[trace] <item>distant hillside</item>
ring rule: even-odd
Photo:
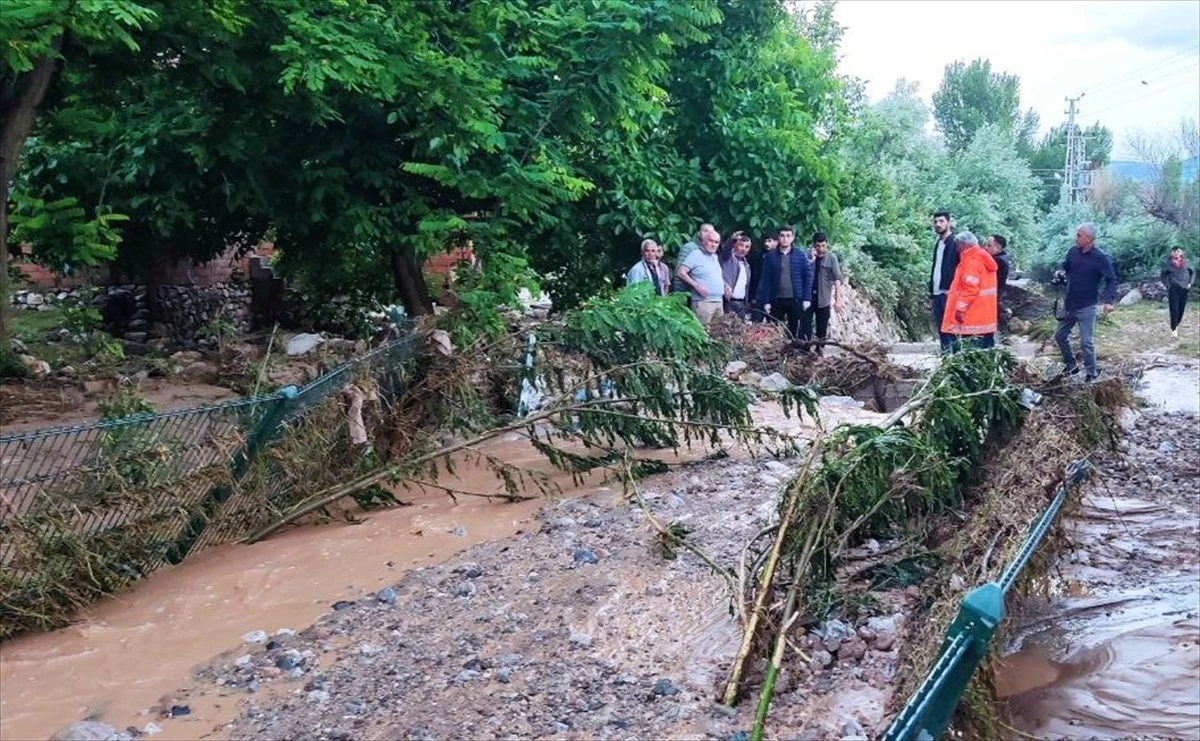
[[[1103,169],[1107,174],[1117,179],[1125,179],[1140,182],[1148,182],[1154,179],[1155,171],[1153,166],[1146,163],[1134,161],[1112,161]],[[1191,158],[1183,162],[1182,175],[1184,182],[1192,182],[1197,180],[1198,168],[1200,164],[1200,158]]]

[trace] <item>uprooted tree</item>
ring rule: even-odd
[[[788,632],[814,593],[832,582],[846,550],[871,537],[907,536],[943,511],[960,505],[987,444],[1012,430],[1021,421],[1020,388],[1007,381],[1016,361],[1007,353],[968,351],[948,359],[910,401],[878,425],[845,425],[816,441],[810,449],[805,467],[786,490],[779,504],[779,517],[771,547],[739,581],[747,585],[750,595],[738,595],[744,637],[722,698],[733,705],[742,693],[746,664],[756,645],[769,647],[769,659],[758,704],[753,738],[761,738],[787,643]]]

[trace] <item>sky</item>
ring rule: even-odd
[[[841,45],[840,72],[867,80],[866,92],[874,103],[891,91],[899,77],[920,83],[918,91],[929,105],[947,64],[983,57],[991,61],[992,69],[1018,75],[1021,82],[1022,109],[1032,108],[1039,114],[1042,133],[1066,120],[1067,98],[1083,95],[1077,106],[1084,126],[1098,120],[1114,132],[1113,160],[1137,159],[1128,142],[1130,135],[1175,129],[1182,118],[1200,118],[1200,0],[968,0],[914,1],[840,0],[834,15],[846,29]]]

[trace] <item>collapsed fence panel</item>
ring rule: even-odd
[[[29,629],[45,629],[64,624],[74,611],[105,595],[124,588],[162,566],[177,563],[210,546],[233,541],[268,523],[280,510],[307,494],[312,472],[288,475],[279,465],[280,448],[297,446],[288,433],[305,425],[322,428],[330,445],[349,436],[343,393],[350,385],[369,386],[379,405],[391,405],[402,384],[399,372],[415,353],[415,340],[406,324],[400,337],[344,364],[302,388],[289,387],[271,395],[198,407],[0,436],[0,640]],[[328,450],[311,450],[313,465],[321,465]]]

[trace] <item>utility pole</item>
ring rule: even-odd
[[[1085,141],[1076,124],[1076,117],[1078,113],[1077,105],[1083,94],[1075,98],[1066,98],[1069,108],[1064,112],[1068,115],[1067,130],[1066,155],[1060,197],[1060,202],[1072,204],[1079,202],[1083,193],[1087,189],[1087,185],[1083,181],[1083,168],[1086,161],[1084,151]]]

